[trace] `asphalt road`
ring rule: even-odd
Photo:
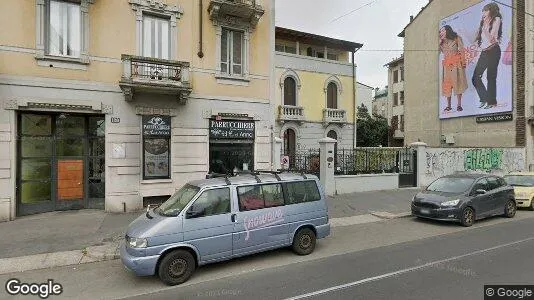
[[[215,298],[230,299],[407,299],[484,299],[484,284],[534,284],[534,245],[533,218],[520,221],[500,224],[452,234],[384,247],[341,255],[301,264],[280,267],[184,287],[178,287],[137,297],[129,299],[211,299]]]
[[[273,251],[199,268],[192,278],[181,286],[167,287],[154,277],[137,277],[126,271],[119,260],[0,275],[0,284],[4,285],[10,278],[17,278],[26,283],[39,283],[52,279],[63,286],[64,290],[59,298],[74,299],[116,299],[132,297],[133,299],[285,299],[315,293],[310,299],[381,299],[385,298],[406,299],[482,299],[483,283],[534,283],[534,261],[531,254],[534,248],[534,212],[520,211],[514,220],[498,217],[478,222],[473,227],[465,228],[456,224],[426,221],[408,218],[333,228],[331,237],[319,241],[315,252],[307,256],[298,256],[286,249]],[[0,289],[0,299],[13,299],[5,291]],[[36,297],[16,297],[22,299],[39,299]]]

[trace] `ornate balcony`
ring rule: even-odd
[[[394,131],[393,138],[398,139],[404,139],[405,133],[404,135],[404,131],[399,129],[397,129]]]
[[[284,105],[280,105],[279,108],[279,114],[278,118],[279,122],[283,123],[288,121],[292,121],[303,122],[305,119],[304,112],[304,108],[299,106]]]
[[[323,109],[323,121],[325,124],[334,123],[339,123],[343,124],[347,122],[347,120],[346,111],[342,109],[337,109],[325,108],[327,109]]]
[[[121,79],[119,85],[124,94],[127,101],[133,101],[135,92],[143,92],[168,95],[175,95],[180,105],[185,103],[192,89],[189,79],[189,63],[185,62],[145,57],[126,55],[122,55],[123,69],[123,74]]]
[[[264,10],[257,0],[211,0],[208,9],[210,15],[210,19],[215,22],[221,22],[227,24],[240,24],[254,28],[264,14]]]

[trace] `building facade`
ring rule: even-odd
[[[336,139],[338,147],[352,148],[355,144],[355,111],[357,103],[356,75],[356,67],[350,58],[362,45],[358,43],[340,40],[284,28],[276,27],[275,72],[274,80],[276,84],[275,92],[276,116],[276,135],[283,139],[283,153],[291,158],[298,152],[318,148],[318,140],[327,136]]]
[[[357,107],[361,107],[364,106],[367,110],[370,115],[372,115],[373,107],[373,94],[374,88],[359,82],[357,82],[357,87],[356,95],[357,103]],[[357,109],[356,112],[357,114]]]
[[[532,115],[533,98],[532,93],[532,37],[532,18],[527,13],[532,14],[533,1],[515,0],[500,1],[455,0],[451,1],[430,1],[398,36],[404,37],[405,91],[405,144],[420,140],[434,147],[527,147],[527,162],[532,163],[532,140],[531,127],[526,120]],[[492,31],[495,36],[490,39],[477,35],[484,11],[489,14],[488,24],[501,24],[500,29]],[[457,71],[459,75],[456,79],[450,76]],[[481,29],[489,32],[487,26]]]
[[[382,89],[376,88],[375,89],[373,101],[373,103],[372,116],[380,116],[384,118],[388,119],[388,123],[390,121],[390,117],[389,119],[391,108],[391,104],[388,97],[388,86]]]
[[[404,58],[402,56],[393,60],[386,65],[388,68],[388,102],[392,105],[388,108],[392,110],[388,114],[388,124],[394,128],[391,129],[392,133],[389,142],[389,146],[396,146],[400,147],[404,146],[404,126],[405,122],[404,115],[404,104],[405,100],[404,85]]]
[[[144,204],[167,197],[188,181],[205,177],[207,173],[236,169],[270,169],[272,161],[272,144],[274,81],[274,1],[178,0],[80,0],[76,1],[42,0],[29,1],[8,0],[0,2],[0,27],[7,28],[0,37],[0,200],[0,219],[7,220],[24,215],[56,210],[87,208],[98,208],[113,212],[131,211],[142,208]]]

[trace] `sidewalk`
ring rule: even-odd
[[[0,274],[30,270],[114,259],[119,257],[118,248],[123,239],[126,230],[129,223],[139,216],[142,212],[119,214],[106,213],[100,210],[82,210],[74,211],[53,212],[19,218],[11,222],[0,223]],[[346,226],[379,221],[385,219],[405,216],[409,210],[411,198],[418,191],[414,189],[357,193],[336,196],[327,198],[330,221],[333,227]]]

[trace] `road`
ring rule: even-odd
[[[0,277],[2,283],[15,276],[25,282],[42,282],[51,277],[65,287],[63,297],[91,299],[104,298],[157,299],[383,299],[389,298],[402,299],[483,299],[483,285],[497,283],[534,284],[534,258],[531,254],[534,247],[534,213],[521,210],[515,219],[495,218],[479,222],[471,228],[464,228],[454,224],[425,221],[409,218],[336,228],[331,237],[319,242],[315,252],[310,256],[299,257],[284,249],[200,268],[191,280],[182,286],[168,287],[162,284],[155,278],[138,278],[125,271],[118,261],[81,265],[75,268],[69,267],[10,274]],[[6,298],[7,294],[3,292],[0,297]]]

